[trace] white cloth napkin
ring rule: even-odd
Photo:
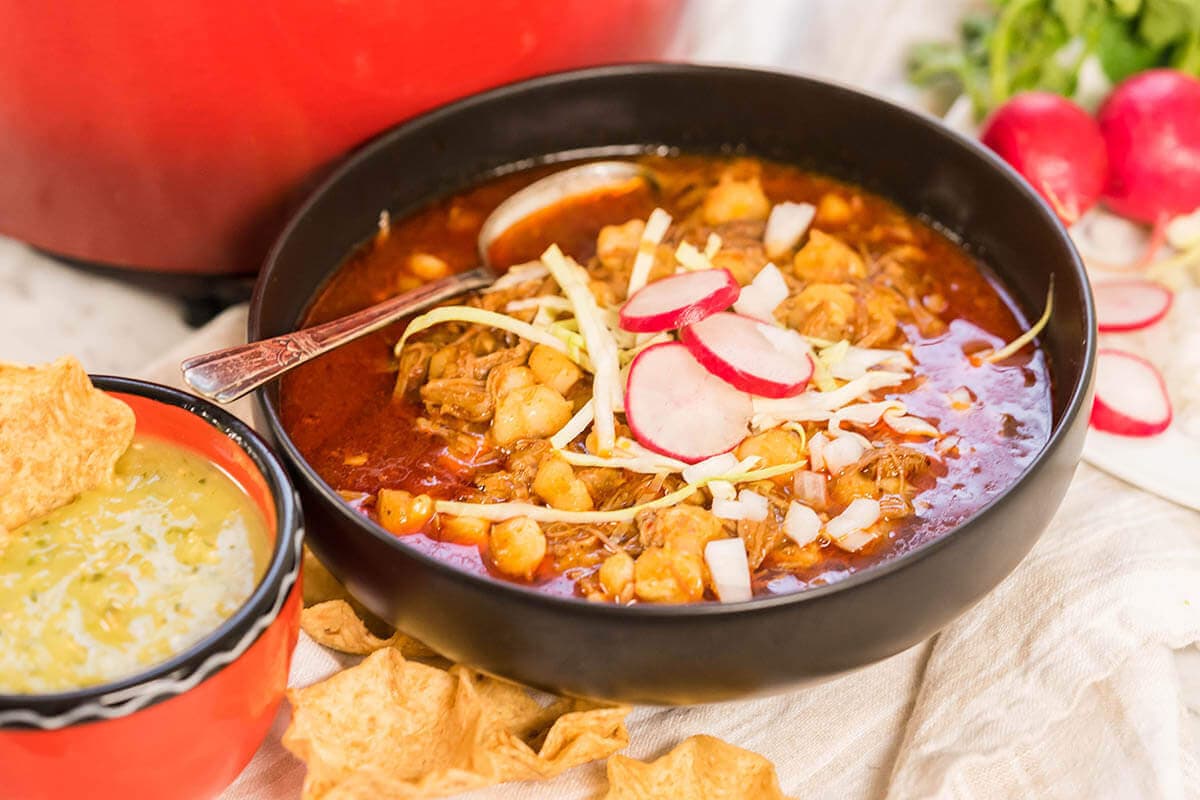
[[[765,755],[776,764],[784,791],[796,798],[831,800],[941,798],[1200,798],[1200,768],[1193,739],[1195,723],[1184,704],[1176,651],[1200,642],[1200,514],[1131,487],[1092,468],[1082,465],[1058,514],[1033,552],[995,592],[934,638],[888,660],[819,686],[764,699],[676,709],[637,708],[629,718],[630,756],[652,759],[692,734],[709,733]],[[278,744],[288,716],[286,707],[254,760],[221,800],[294,800],[300,796],[304,767]],[[603,765],[594,763],[544,783],[504,785],[465,796],[499,800],[590,800],[603,794]],[[180,386],[178,363],[183,357],[244,340],[245,308],[232,308],[143,373],[143,377]],[[354,663],[302,638],[292,669],[291,685],[308,685]],[[245,402],[233,410],[248,418]]]

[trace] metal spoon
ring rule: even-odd
[[[223,403],[231,402],[305,362],[411,314],[424,310],[457,295],[489,286],[497,277],[491,266],[488,252],[492,243],[517,222],[533,213],[570,197],[594,192],[605,187],[642,179],[654,186],[654,178],[645,167],[629,162],[601,161],[585,164],[554,173],[531,184],[502,202],[488,217],[481,228],[478,242],[481,265],[471,270],[446,277],[335,320],[272,338],[219,350],[189,358],[181,364],[184,379],[197,393]]]

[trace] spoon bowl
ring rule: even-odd
[[[267,339],[193,356],[180,364],[185,382],[201,395],[222,403],[232,402],[305,362],[409,315],[424,310],[463,293],[487,287],[498,278],[488,255],[492,245],[508,230],[523,219],[567,199],[642,179],[656,189],[653,174],[644,167],[630,162],[596,161],[565,169],[538,180],[501,203],[484,222],[478,238],[480,266],[429,283],[343,317],[324,323]]]

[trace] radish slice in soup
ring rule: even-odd
[[[740,289],[733,275],[725,269],[707,269],[672,276],[650,283],[635,293],[620,310],[620,326],[627,331],[645,333],[667,331],[697,322],[710,315],[727,308],[737,299]]]
[[[746,437],[753,410],[750,397],[708,372],[681,343],[670,342],[652,346],[639,353],[630,366],[625,402],[627,422],[638,442],[656,452],[690,463],[695,463],[730,450]]]
[[[705,561],[708,567],[715,593],[722,602],[737,602],[749,600],[752,596],[751,578],[745,544],[740,537],[712,540],[705,547]]]
[[[681,339],[695,357],[706,369],[735,387],[762,397],[777,398],[793,396],[803,392],[812,375],[814,366],[807,343],[795,333],[784,329],[772,330],[769,336],[763,329],[764,325],[756,319],[722,311],[681,330]]]
[[[1092,426],[1104,432],[1133,437],[1148,437],[1163,432],[1172,422],[1172,409],[1162,376],[1152,364],[1133,354],[1114,349],[1100,349],[1098,353],[1095,398],[1090,420]]]
[[[1166,287],[1154,282],[1145,280],[1130,280],[1095,284],[1093,289],[1096,306],[1099,330],[1103,332],[1124,332],[1142,329],[1160,321],[1170,309],[1174,294]]]

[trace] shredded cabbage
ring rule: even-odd
[[[542,254],[542,260],[571,303],[593,367],[593,420],[600,455],[610,455],[615,441],[614,397],[620,388],[618,348],[587,283],[585,270],[571,259],[565,257],[557,245],[552,245]]]
[[[705,485],[714,481],[723,481],[734,483],[762,480],[795,471],[805,466],[805,462],[795,462],[746,472],[723,475],[705,479],[694,484],[688,484],[658,499],[626,508],[606,511],[570,511],[518,502],[508,502],[488,504],[441,500],[434,502],[438,513],[479,518],[497,522],[518,517],[526,517],[541,522],[561,522],[581,524],[632,521],[642,511],[668,507],[683,501]]]
[[[1047,295],[1045,310],[1037,322],[1029,329],[1004,347],[989,354],[982,359],[987,363],[995,363],[1003,360],[1017,353],[1026,345],[1033,341],[1046,326],[1052,314],[1054,281],[1053,275],[1051,275]]]
[[[686,486],[655,500],[621,509],[605,511],[570,511],[520,502],[509,502],[486,504],[440,500],[436,501],[435,507],[438,512],[457,516],[474,517],[499,522],[518,517],[525,517],[540,522],[559,522],[585,524],[632,521],[643,511],[672,506],[684,500],[696,491],[697,487]]]
[[[394,353],[398,356],[411,336],[439,324],[456,321],[483,325],[508,331],[527,340],[550,347],[560,352],[585,369],[591,368],[578,352],[573,352],[569,346],[547,329],[538,327],[502,313],[487,311],[476,307],[455,305],[439,307],[415,318],[409,323],[402,336],[395,346]]]
[[[532,261],[512,266],[508,270],[489,286],[482,289],[481,293],[487,294],[510,288],[519,284],[543,278],[549,274],[544,265],[537,261]]]
[[[569,302],[566,298],[555,295],[545,295],[511,301],[505,307],[506,312],[514,312],[536,308],[545,308],[559,312],[568,312],[572,310]]]
[[[627,292],[627,297],[631,297],[635,292],[645,286],[648,281],[650,272],[652,268],[657,247],[671,224],[672,218],[666,211],[660,208],[655,208],[647,219],[631,272]]]
[[[898,385],[909,379],[908,373],[881,371],[869,372],[832,391],[824,392],[807,391],[794,397],[774,399],[753,397],[754,417],[752,421],[752,429],[759,431],[774,427],[786,421],[824,421],[830,419],[834,411],[858,399],[869,392],[885,387]]]
[[[646,474],[655,474],[680,472],[680,464],[671,459],[658,460],[641,457],[606,457],[560,449],[559,453],[571,466],[612,468],[627,470],[631,472]]]
[[[550,438],[550,442],[553,448],[560,450],[565,447],[586,429],[593,418],[593,400],[588,400],[571,418],[561,429]]]

